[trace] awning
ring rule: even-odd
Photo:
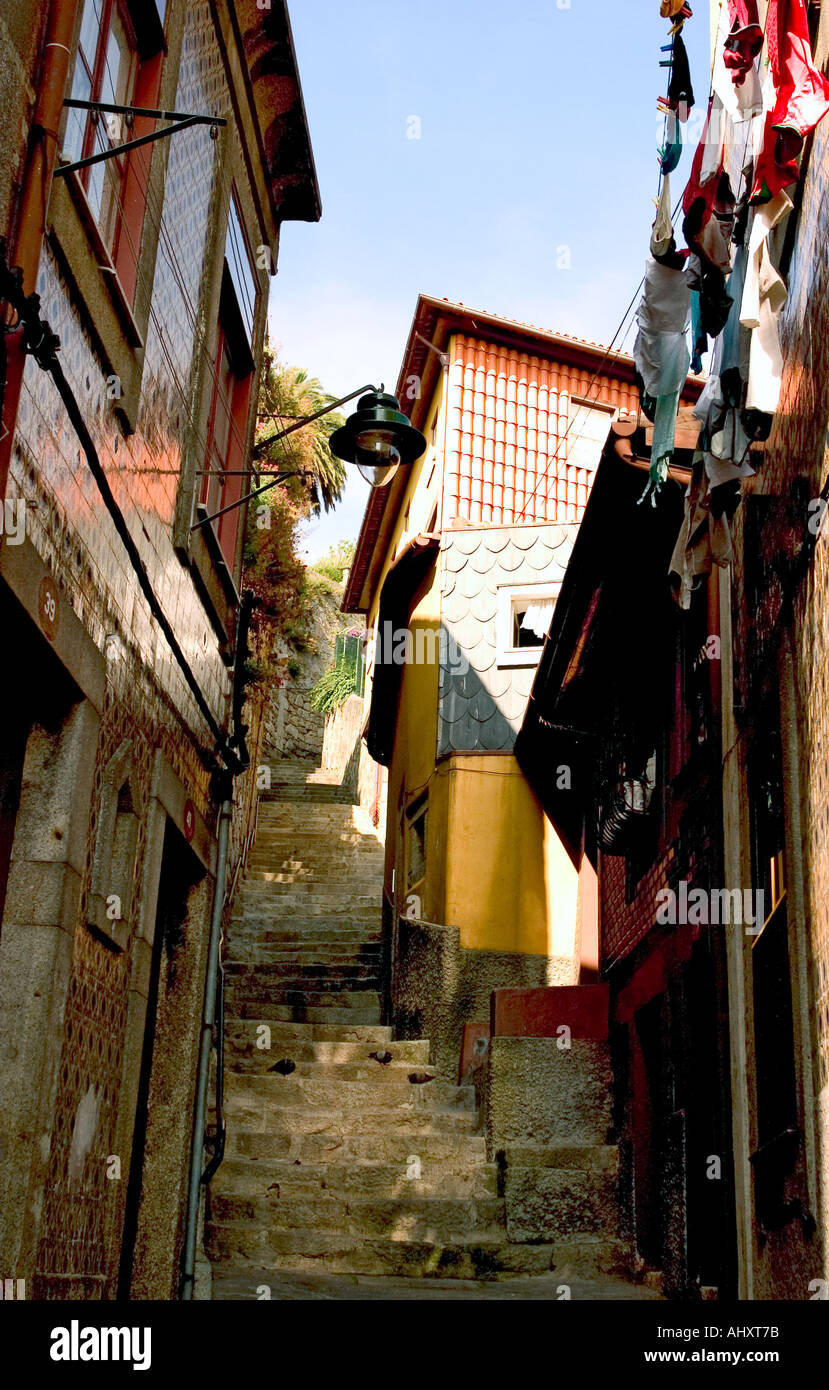
[[[633,754],[647,753],[647,743],[660,720],[673,669],[677,615],[668,580],[669,559],[683,516],[683,472],[674,468],[652,505],[640,502],[648,467],[644,431],[638,431],[631,441],[636,461],[625,461],[617,451],[617,437],[612,431],[603,453],[554,611],[552,625],[542,651],[525,718],[515,744],[515,756],[576,864],[580,858],[583,829],[595,805],[599,756],[613,724]],[[686,451],[677,451],[675,462],[684,464]]]
[[[409,542],[388,571],[381,590],[377,631],[385,634],[387,622],[394,633],[408,627],[415,594],[434,564],[439,544],[439,535],[423,533]],[[388,643],[383,640],[382,649],[383,659],[374,668],[371,701],[365,739],[369,753],[376,762],[388,767],[392,757],[404,663],[391,660],[392,652]]]

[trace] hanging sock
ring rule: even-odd
[[[805,139],[829,110],[829,81],[815,68],[812,57],[805,0],[778,0],[769,9],[766,37],[776,101],[765,122],[762,150],[755,172],[752,200],[761,202],[771,199],[782,189],[799,178],[799,170],[796,160]]]

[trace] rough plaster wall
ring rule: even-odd
[[[457,1075],[464,1023],[489,1020],[491,991],[499,987],[530,987],[548,984],[550,959],[545,956],[465,949],[460,944],[460,928],[404,919],[399,919],[393,993],[394,1023],[399,1037],[430,1038],[432,1063],[448,1076]]]
[[[321,758],[322,767],[339,775],[342,784],[348,786],[356,803],[366,810],[375,825],[385,825],[387,772],[371,758],[362,740],[361,735],[366,716],[366,708],[362,697],[354,694],[341,707],[326,719]]]

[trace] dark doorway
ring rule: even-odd
[[[130,1298],[141,1199],[148,1120],[148,1111],[157,1023],[162,968],[167,967],[169,984],[175,965],[175,954],[185,934],[190,892],[206,872],[173,823],[167,819],[165,831],[151,960],[144,1034],[121,1249],[118,1289],[118,1299]]]

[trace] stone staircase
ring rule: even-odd
[[[439,1076],[429,1064],[429,1040],[395,1041],[380,1019],[382,844],[361,810],[344,801],[333,777],[305,762],[278,764],[270,795],[260,802],[258,834],[234,912],[226,950],[226,1156],[209,1190],[205,1247],[214,1269],[214,1297],[251,1297],[286,1273],[468,1280],[550,1272],[552,1246],[510,1242],[496,1165],[487,1163],[474,1089]]]
[[[550,1038],[494,1040],[491,1053],[490,1164],[473,1086],[459,1086],[429,1065],[430,1041],[395,1041],[381,1018],[383,847],[373,826],[331,775],[307,761],[276,763],[270,792],[260,800],[258,832],[226,942],[226,1156],[208,1192],[205,1247],[213,1269],[213,1298],[544,1298],[576,1297],[594,1299],[658,1298],[657,1289],[632,1282],[630,1250],[617,1236],[617,1150],[610,1141],[609,1061],[606,1045],[575,1039],[566,1053]]]

